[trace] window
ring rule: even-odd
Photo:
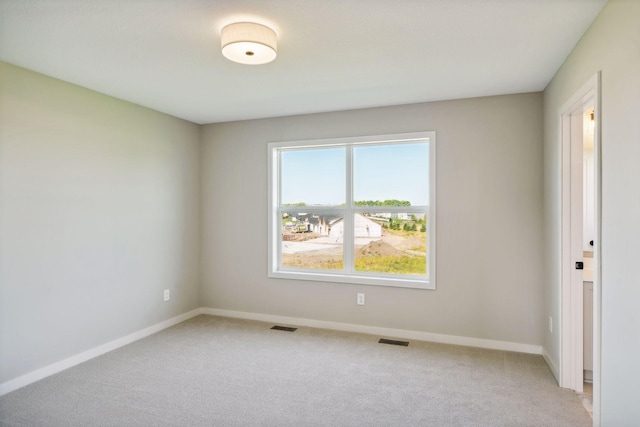
[[[435,131],[406,134],[273,143],[269,143],[269,277],[435,289]]]

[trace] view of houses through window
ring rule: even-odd
[[[429,249],[432,237],[430,232],[432,197],[430,183],[432,179],[430,156],[432,152],[429,138],[413,138],[408,140],[368,140],[306,144],[280,144],[272,146],[272,202],[274,207],[271,236],[275,256],[272,261],[272,269],[276,272],[305,272],[304,278],[314,280],[308,273],[335,274],[349,276],[400,278],[408,277],[427,282],[431,271]]]
[[[353,239],[356,271],[426,275],[426,215],[420,213],[416,214],[377,212],[375,213],[356,213],[353,220],[354,228]],[[282,213],[282,267],[342,270],[344,266],[343,248],[344,230],[344,218],[334,215],[303,213],[296,214]]]

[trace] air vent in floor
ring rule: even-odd
[[[407,341],[403,341],[393,340],[381,338],[378,342],[380,343],[393,345],[404,346],[408,346],[409,344],[409,342]]]
[[[291,327],[281,326],[278,325],[274,326],[270,329],[277,330],[291,332],[293,332],[297,330],[297,328]]]

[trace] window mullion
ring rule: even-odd
[[[346,154],[346,199],[344,217],[344,233],[343,237],[344,265],[345,272],[352,273],[355,271],[354,264],[354,234],[353,193],[353,145],[347,145]]]
[[[274,236],[278,243],[276,246],[276,269],[279,269],[282,264],[282,246],[281,242],[282,230],[282,213],[281,209],[282,191],[282,175],[281,170],[282,158],[282,154],[281,150],[277,150],[276,159],[276,168],[277,180],[276,197],[275,206],[273,206],[271,210],[275,210],[276,214],[275,223],[277,229],[273,232],[278,234]]]
[[[380,206],[359,206],[352,209],[354,214],[356,213],[379,212],[402,213],[422,213],[428,211],[428,206],[406,206],[402,207]]]

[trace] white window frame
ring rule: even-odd
[[[314,140],[272,142],[268,144],[268,272],[268,277],[273,278],[306,280],[355,284],[388,286],[434,290],[436,286],[436,135],[434,131]],[[429,146],[429,204],[425,207],[406,206],[402,207],[384,207],[384,212],[395,213],[427,213],[427,275],[419,276],[356,271],[352,268],[354,259],[353,238],[353,218],[356,213],[380,211],[381,207],[358,207],[350,206],[353,192],[352,147],[367,145],[381,145],[426,142]],[[280,268],[282,246],[280,237],[281,233],[280,186],[280,168],[279,164],[280,154],[284,149],[309,148],[326,148],[333,146],[347,146],[346,171],[346,207],[316,207],[292,208],[291,211],[302,209],[316,213],[330,213],[343,212],[345,234],[343,240],[344,271]]]

